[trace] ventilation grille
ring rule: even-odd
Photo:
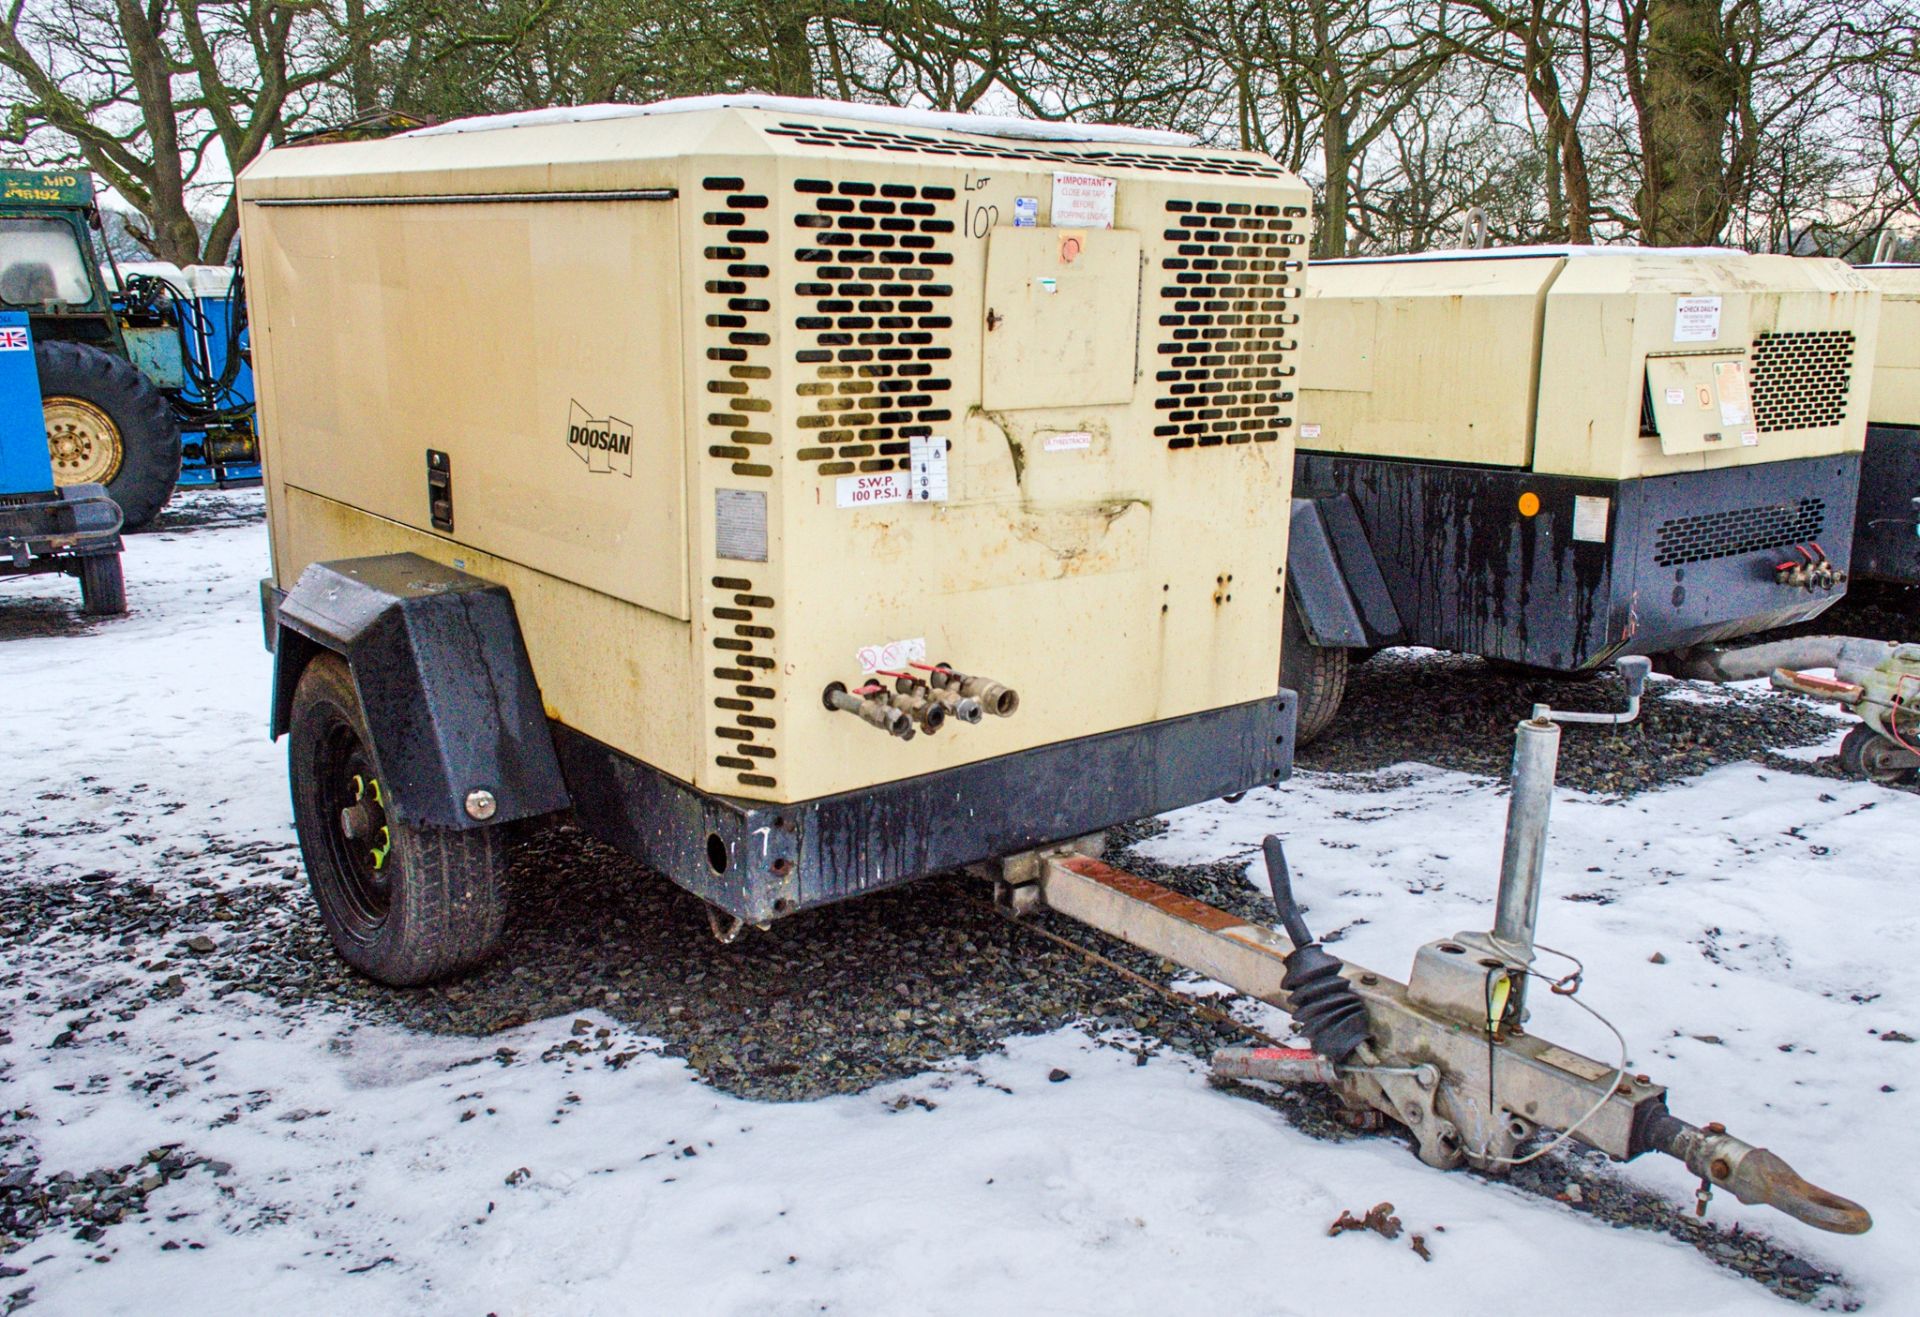
[[[1803,498],[1791,503],[1724,511],[1672,519],[1661,523],[1656,532],[1654,560],[1658,566],[1677,566],[1817,541],[1823,533],[1825,504],[1820,498]]]
[[[909,439],[950,420],[951,311],[955,192],[951,187],[804,179],[795,181],[798,278],[796,283],[800,412],[797,422],[802,446],[795,456],[827,475],[909,468]]]
[[[773,474],[765,448],[771,445],[770,367],[772,318],[770,312],[771,273],[768,264],[767,197],[746,193],[741,178],[704,178],[709,206],[702,219],[711,231],[705,248],[704,323],[708,331],[706,392],[711,410],[706,415],[709,457],[729,463],[731,476],[768,478]]]
[[[1753,343],[1753,404],[1757,430],[1767,433],[1827,427],[1840,424],[1845,420],[1856,339],[1851,331],[1794,331],[1760,334]]]
[[[1304,208],[1277,205],[1169,200],[1161,302],[1156,434],[1173,450],[1276,440],[1292,420],[1286,409],[1295,395],[1279,382],[1295,373],[1287,357],[1298,347],[1287,331],[1298,315],[1286,312],[1291,272],[1300,268],[1293,251],[1305,238],[1295,225],[1304,219]]]
[[[754,583],[744,578],[713,577],[717,601],[712,609],[713,676],[718,684],[713,702],[717,714],[713,734],[720,744],[714,762],[747,786],[775,787],[773,766],[776,750],[770,742],[776,722],[765,712],[777,695],[773,685],[776,661],[772,654],[775,635],[767,614],[775,601],[755,592]]]
[[[1186,174],[1270,178],[1285,177],[1284,171],[1276,164],[1200,152],[1177,153],[1143,150],[1115,151],[1092,146],[1082,149],[1025,142],[905,132],[878,128],[857,128],[783,121],[766,132],[811,146],[878,150],[948,157],[1019,162],[1050,162],[1086,168],[1153,169]]]
[[[732,488],[764,488],[774,471],[771,463],[773,322],[768,197],[747,192],[740,177],[704,178],[708,240],[703,249],[705,352],[705,436],[713,483]],[[767,713],[776,697],[770,611],[775,603],[746,579],[715,576],[712,637],[715,765],[747,787],[774,787],[774,719]]]

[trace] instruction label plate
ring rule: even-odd
[[[715,489],[715,529],[716,557],[743,561],[766,562],[768,558],[767,505],[765,492],[756,490]]]
[[[1590,1082],[1606,1080],[1614,1074],[1615,1068],[1549,1044],[1539,1052],[1539,1060]]]
[[[1574,501],[1572,539],[1579,542],[1604,543],[1607,538],[1607,526],[1611,501],[1608,497],[1577,495]]]

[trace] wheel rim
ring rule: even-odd
[[[1868,778],[1878,784],[1889,785],[1905,783],[1916,773],[1910,756],[1896,746],[1876,734],[1861,747],[1860,757],[1863,769]]]
[[[366,747],[352,728],[343,723],[333,724],[323,738],[317,768],[321,817],[341,904],[340,914],[357,935],[372,935],[385,923],[391,908],[394,872],[398,861],[393,852],[391,827],[381,782]]]
[[[65,486],[83,483],[108,483],[119,473],[124,457],[124,446],[118,428],[105,412],[84,400],[68,397],[53,397],[44,400],[43,407],[56,486]]]

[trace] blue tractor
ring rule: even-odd
[[[93,237],[101,222],[90,175],[74,171],[0,170],[0,309],[29,316],[44,419],[45,442],[56,487],[100,484],[120,507],[126,530],[140,530],[158,514],[182,480],[192,483],[229,483],[258,475],[250,376],[246,366],[244,301],[237,270],[221,293],[202,295],[181,279],[119,271],[110,261],[103,275]]]
[[[58,572],[79,578],[84,611],[98,615],[124,614],[127,607],[121,563],[121,510],[100,483],[57,484],[46,436],[43,402],[30,317],[24,312],[0,309],[0,578]]]

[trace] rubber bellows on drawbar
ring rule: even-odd
[[[1281,922],[1295,948],[1285,959],[1287,970],[1281,985],[1289,995],[1292,1015],[1306,1033],[1315,1051],[1339,1064],[1369,1037],[1365,1004],[1342,974],[1343,962],[1320,947],[1307,927],[1291,888],[1290,874],[1281,838],[1269,834],[1262,843],[1273,898]]]

